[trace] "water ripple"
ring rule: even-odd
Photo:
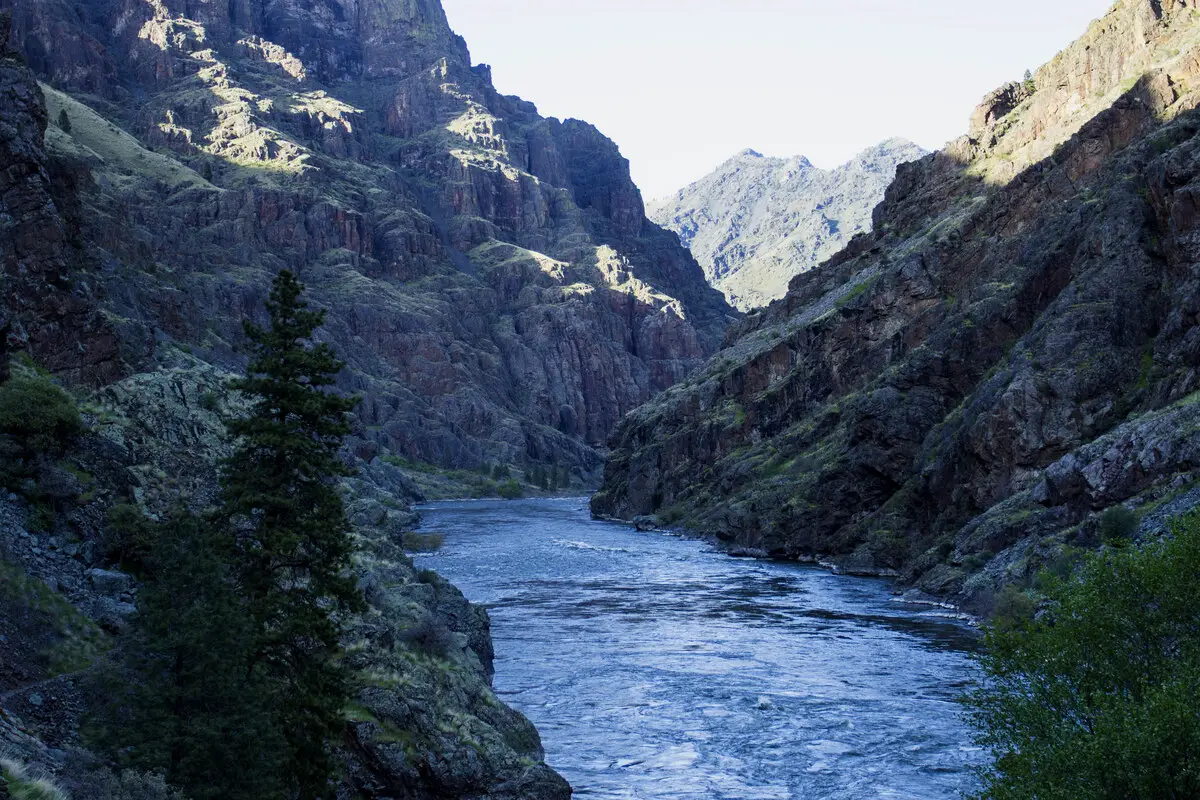
[[[815,567],[728,559],[696,542],[591,520],[580,499],[434,504],[424,510],[427,525],[445,534],[445,549],[419,560],[450,578],[493,616],[498,694],[531,717],[542,733],[548,761],[571,781],[579,797],[657,800],[831,800],[956,798],[971,787],[973,769],[985,759],[962,722],[954,700],[974,678],[967,654],[977,637],[947,609],[896,603],[885,582],[833,575]]]

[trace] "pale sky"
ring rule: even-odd
[[[1113,0],[698,0],[442,0],[453,28],[467,39],[475,63],[490,63],[498,90],[534,102],[543,115],[587,120],[617,142],[647,200],[665,196],[702,176],[734,153],[749,147],[769,155],[805,155],[819,167],[834,167],[868,146],[891,136],[904,136],[931,150],[966,131],[970,113],[985,93],[1043,63],[1085,31],[1088,22],[1106,12]]]

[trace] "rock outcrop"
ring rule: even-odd
[[[650,204],[648,214],[653,221],[677,234],[701,264],[711,285],[723,292],[731,303],[744,311],[763,306],[785,294],[791,278],[814,267],[843,248],[856,235],[870,230],[872,210],[881,200],[899,165],[923,157],[927,152],[904,139],[889,139],[856,155],[850,162],[831,170],[818,169],[802,156],[785,159],[766,157],[752,150],[743,151],[703,178],[666,199]]]
[[[1197,183],[1200,179],[1200,17],[1195,0],[1121,0],[1080,39],[1035,73],[1033,85],[1011,85],[989,96],[974,116],[971,134],[916,162],[902,166],[874,216],[874,229],[819,267],[792,280],[787,296],[737,325],[724,348],[698,374],[632,413],[614,436],[603,489],[592,501],[595,513],[630,518],[652,514],[776,556],[827,560],[851,571],[899,573],[907,582],[985,611],[1000,586],[1024,578],[1071,547],[1096,544],[1098,511],[1121,502],[1144,510],[1185,495],[1197,478],[1191,419],[1200,385]]]
[[[6,362],[9,350],[24,350],[48,367],[81,381],[92,382],[115,378],[120,372],[115,337],[102,319],[93,300],[94,278],[80,276],[73,263],[80,257],[70,242],[74,232],[55,200],[44,140],[48,114],[38,84],[18,53],[9,47],[11,17],[0,11],[0,231],[0,277],[3,301],[0,305],[0,359]]]

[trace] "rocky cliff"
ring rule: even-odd
[[[872,209],[881,201],[900,164],[919,159],[927,152],[904,139],[889,139],[858,154],[852,160],[832,170],[817,169],[803,155],[787,159],[767,157],[748,149],[725,162],[710,174],[666,199],[648,205],[648,215],[653,221],[677,234],[703,267],[710,284],[723,292],[732,304],[747,311],[784,296],[791,278],[814,267],[843,248],[854,236],[870,230]]]
[[[496,93],[487,66],[475,64],[437,2],[308,3],[54,0],[13,4],[12,41],[43,82],[49,111],[44,145],[66,202],[76,280],[109,322],[126,371],[153,370],[165,349],[182,346],[213,364],[237,366],[241,318],[259,311],[268,279],[281,267],[294,268],[329,312],[328,337],[350,364],[344,387],[362,393],[360,455],[391,454],[447,467],[558,464],[586,483],[599,475],[596,452],[623,414],[684,376],[714,350],[733,314],[672,235],[649,223],[618,147],[585,122],[541,118],[532,104]],[[41,360],[57,367],[73,350],[67,339],[42,346]],[[89,360],[104,361],[101,337],[88,334]],[[108,368],[87,372],[98,383],[114,377]],[[65,256],[46,253],[40,263],[59,266]]]
[[[698,374],[632,413],[614,436],[603,489],[592,502],[595,513],[629,518],[649,513],[776,556],[826,560],[850,570],[899,573],[908,583],[986,611],[1003,585],[1027,581],[1036,569],[1099,541],[1098,512],[1121,503],[1141,514],[1143,533],[1161,525],[1161,509],[1185,502],[1200,474],[1194,447],[1200,383],[1197,184],[1200,179],[1200,17],[1195,0],[1122,0],[1025,84],[1010,84],[989,95],[974,115],[969,135],[914,163],[902,166],[874,216],[874,228],[818,268],[794,278],[786,297],[739,323],[724,348]]]
[[[95,699],[87,675],[137,610],[138,580],[113,563],[123,535],[110,512],[121,505],[155,518],[181,500],[202,508],[213,499],[218,463],[230,450],[223,420],[246,409],[225,390],[231,375],[201,357],[184,341],[154,328],[154,317],[119,318],[114,304],[137,311],[135,300],[157,274],[137,275],[88,238],[107,234],[88,214],[104,210],[112,242],[124,248],[132,206],[105,207],[119,188],[154,209],[136,192],[207,191],[205,179],[164,156],[156,156],[70,98],[46,87],[50,111],[30,68],[14,51],[0,52],[0,142],[0,252],[3,256],[6,341],[22,380],[37,373],[30,359],[79,384],[86,432],[65,454],[39,454],[18,492],[0,491],[0,750],[62,786],[76,799],[122,796],[148,780],[135,775],[113,776],[82,745],[80,718]],[[347,710],[347,729],[339,749],[345,777],[338,797],[477,798],[512,800],[568,798],[571,788],[545,764],[538,734],[529,721],[500,702],[492,690],[492,651],[487,614],[437,575],[416,570],[400,544],[417,517],[407,508],[416,490],[400,470],[377,457],[359,461],[359,472],[342,487],[361,548],[354,565],[370,609],[350,623],[346,652],[358,698]],[[359,437],[354,450],[371,456],[374,443]],[[126,358],[140,347],[153,353],[153,361]],[[8,31],[8,14],[0,11],[0,32]],[[65,109],[68,121],[46,131]]]

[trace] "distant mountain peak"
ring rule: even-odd
[[[751,149],[742,150],[706,176],[664,199],[650,204],[646,212],[654,222],[677,233],[702,266],[711,285],[721,290],[733,304],[744,310],[764,305],[784,294],[792,277],[813,267],[842,248],[855,234],[869,230],[873,208],[880,202],[898,164],[921,158],[926,152],[907,139],[891,137],[861,151],[845,164],[831,170],[818,169],[803,154],[787,158],[769,157]]]

